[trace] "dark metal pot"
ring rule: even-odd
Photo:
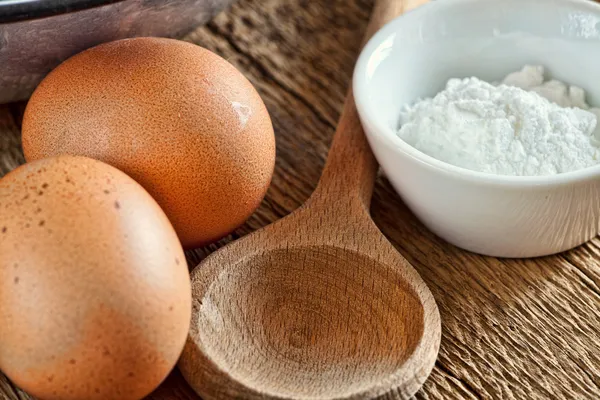
[[[176,37],[184,34],[193,28],[206,22],[235,0],[0,0],[0,104],[27,98],[46,74],[63,60],[85,49],[101,43],[123,38],[141,36],[155,36]]]

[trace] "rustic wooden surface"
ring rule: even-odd
[[[600,239],[595,239],[577,249],[557,256],[528,260],[504,260],[470,254],[445,243],[428,232],[404,206],[384,177],[377,182],[371,209],[375,222],[401,253],[416,268],[430,288],[440,308],[443,328],[441,350],[432,375],[416,397],[421,399],[600,399]],[[231,237],[215,245],[189,253],[188,261],[192,266],[220,246],[284,216],[304,202],[316,186],[343,102],[353,65],[372,4],[366,0],[311,1],[307,0],[242,0],[234,7],[218,16],[214,22],[188,35],[186,39],[216,51],[242,70],[258,88],[271,114],[277,135],[278,157],[273,183],[259,211]],[[23,104],[0,106],[0,175],[24,162],[19,146],[19,123]],[[148,400],[187,400],[198,399],[176,370]],[[0,399],[31,399],[0,376]]]

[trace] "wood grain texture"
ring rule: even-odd
[[[505,260],[479,256],[459,250],[432,235],[409,212],[383,176],[376,183],[371,209],[375,222],[407,260],[414,266],[429,286],[440,309],[443,332],[439,358],[433,371],[416,399],[600,399],[600,238],[562,255],[530,260]],[[194,266],[215,249],[286,215],[301,205],[316,187],[343,103],[353,66],[372,5],[368,0],[339,0],[324,2],[301,0],[241,0],[237,5],[185,38],[218,52],[243,71],[259,90],[272,116],[277,138],[278,158],[272,185],[259,211],[232,236],[218,243],[188,254],[189,266]],[[19,148],[19,116],[23,105],[0,106],[0,172],[5,173],[23,161]],[[155,400],[185,400],[198,399],[177,371],[148,399]],[[30,399],[0,378],[0,400]]]

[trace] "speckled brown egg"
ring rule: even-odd
[[[83,155],[104,161],[124,171],[145,187],[166,212],[186,249],[205,244],[225,236],[245,221],[259,205],[266,192],[272,176],[275,158],[275,141],[269,114],[259,95],[250,82],[234,67],[216,54],[190,43],[168,39],[136,38],[103,44],[70,58],[53,71],[38,87],[27,106],[23,122],[23,145],[27,161],[62,154]]]
[[[0,369],[20,387],[42,400],[139,400],[157,387],[173,367],[181,352],[188,331],[191,312],[191,292],[187,267],[177,235],[163,212],[147,192],[131,178],[109,165],[83,157],[63,156],[36,161],[18,168],[0,180]]]

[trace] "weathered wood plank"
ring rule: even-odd
[[[371,207],[375,221],[397,248],[417,269],[430,287],[439,305],[443,323],[443,335],[440,356],[431,377],[416,398],[422,399],[536,399],[559,398],[600,399],[600,238],[562,255],[530,260],[505,260],[479,256],[459,250],[432,235],[404,206],[385,178],[380,178]],[[256,214],[232,236],[214,245],[187,254],[191,266],[226,242],[266,225],[295,209],[307,199],[317,183],[340,110],[372,2],[356,0],[349,1],[313,2],[306,0],[242,0],[230,10],[218,16],[212,23],[188,35],[186,39],[216,51],[242,70],[258,88],[271,114],[277,135],[278,155],[275,176],[267,197]],[[23,161],[19,148],[18,117],[20,107],[4,106],[0,108],[0,176]],[[175,371],[149,400],[185,400],[198,399]],[[0,399],[20,400],[29,399],[0,378]]]

